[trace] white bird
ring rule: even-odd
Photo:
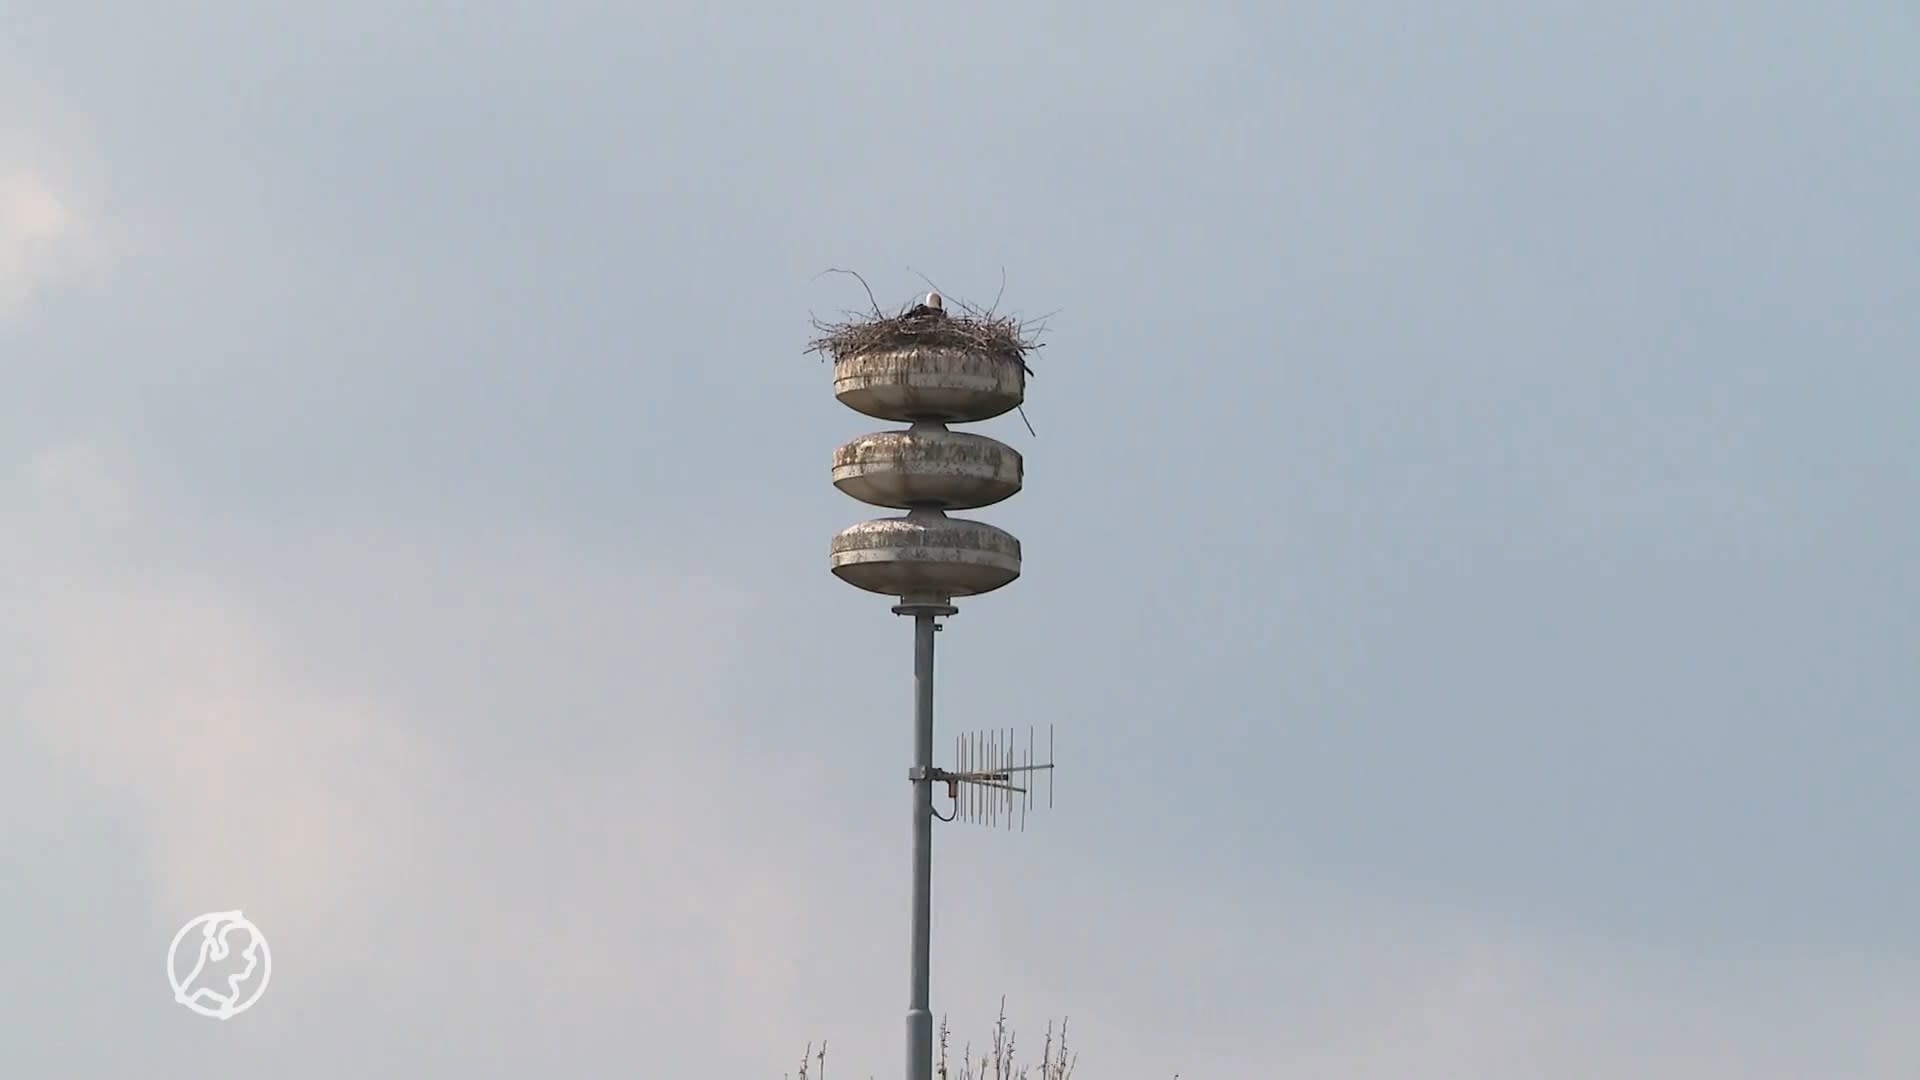
[[[917,303],[912,309],[908,311],[905,317],[909,319],[927,317],[940,318],[945,317],[943,299],[937,291],[930,291],[921,302]]]

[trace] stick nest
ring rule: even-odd
[[[819,336],[811,342],[808,352],[821,354],[837,362],[864,353],[916,347],[940,347],[976,350],[1002,362],[1019,364],[1028,375],[1033,372],[1026,362],[1027,354],[1041,347],[1030,325],[1011,317],[973,310],[946,313],[944,317],[906,317],[908,308],[890,317],[877,312],[840,322],[813,321]]]

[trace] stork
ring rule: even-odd
[[[906,314],[903,318],[910,319],[930,318],[935,319],[945,317],[943,299],[937,291],[931,291],[911,309]]]

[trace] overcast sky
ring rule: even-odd
[[[1028,490],[980,515],[1021,537],[1026,577],[963,607],[940,640],[939,744],[962,727],[1056,725],[1060,797],[1024,835],[936,827],[934,1010],[977,1039],[1003,995],[1026,1044],[1068,1014],[1086,1078],[1903,1078],[1920,1073],[1920,793],[1920,16],[1910,4],[766,5],[0,0],[0,923],[9,928],[0,1056],[10,1077],[775,1078],[826,1037],[832,1076],[899,1075],[906,994],[910,626],[826,572],[827,538],[875,512],[829,486],[832,448],[878,425],[835,404],[808,320],[866,303],[850,266],[891,306],[926,287],[1051,318],[1026,411],[981,426],[1027,455]],[[273,943],[272,987],[254,1010],[222,1025],[171,1002],[164,944],[191,915],[242,908]]]

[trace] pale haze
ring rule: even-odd
[[[1025,411],[981,426],[1026,455],[1026,491],[977,515],[1021,537],[1025,576],[962,607],[940,638],[937,746],[962,727],[1055,726],[1057,803],[1020,834],[935,825],[933,1010],[977,1043],[1003,996],[1024,1047],[1069,1015],[1083,1080],[1257,1077],[1754,1080],[1920,1076],[1920,16],[1910,4],[757,5],[0,0],[0,925],[7,926],[0,1073],[19,1078],[777,1078],[824,1037],[831,1077],[899,1076],[907,992],[911,625],[826,571],[830,535],[878,513],[831,488],[832,448],[881,425],[837,405],[809,321],[868,303],[852,268],[892,307],[926,289],[1048,320]],[[240,908],[272,941],[272,986],[251,1012],[217,1023],[172,1002],[164,948],[188,918]]]

